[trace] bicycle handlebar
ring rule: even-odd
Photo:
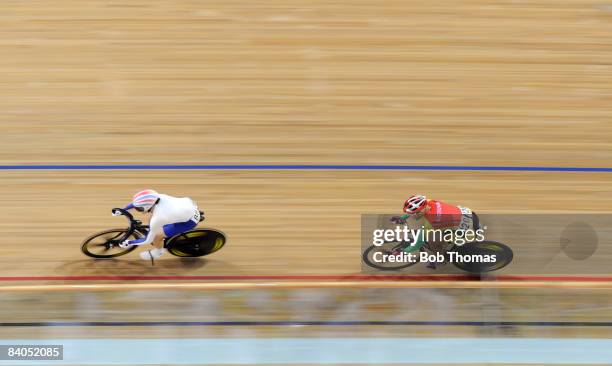
[[[125,216],[131,221],[133,221],[134,218],[133,218],[132,214],[128,212],[128,211],[121,208],[114,208],[110,211],[114,214],[116,211],[121,213],[121,215]]]
[[[110,211],[114,214],[116,211],[121,213],[121,215],[126,216],[129,220],[132,225],[133,225],[134,221],[135,221],[133,215],[128,211],[124,209],[120,208],[114,208]],[[199,222],[201,222],[205,220],[204,212],[203,211],[199,211],[200,215],[200,219]]]

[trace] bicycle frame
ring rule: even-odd
[[[133,215],[126,210],[119,208],[113,208],[112,210],[113,214],[115,211],[120,212],[122,216],[125,216],[128,220],[130,225],[127,232],[123,236],[120,240],[121,242],[127,239],[135,232],[136,232],[144,236],[148,235],[149,225],[143,225],[141,221],[134,219]]]

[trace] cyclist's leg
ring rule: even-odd
[[[140,258],[144,260],[148,260],[157,259],[161,257],[165,253],[165,249],[163,248],[163,244],[164,236],[158,235],[151,244],[152,248],[150,247],[140,253]]]
[[[196,222],[191,220],[187,220],[189,221],[163,225],[163,231],[167,238],[173,237],[174,236],[185,232],[191,230],[197,226]]]
[[[155,238],[152,244],[152,246],[158,249],[164,248],[163,247],[163,243],[165,238],[160,236],[159,236]]]
[[[436,259],[441,259],[441,261],[429,262],[428,267],[431,268],[436,268],[436,265],[446,265],[449,260],[449,250],[454,247],[454,243],[445,240],[447,235],[452,231],[454,236],[454,229],[443,229],[443,236],[434,236],[433,240],[429,240],[424,248],[431,254],[436,255]]]
[[[447,243],[434,241],[429,241],[424,248],[430,254],[438,256],[438,253],[442,255],[444,259],[440,262],[436,261],[428,261],[427,267],[430,268],[435,269],[437,265],[445,265],[447,262],[447,257],[446,253],[447,249],[446,247]]]
[[[401,250],[407,253],[411,253],[414,252],[418,253],[422,248],[425,243],[426,245],[426,242],[421,240],[417,240],[414,244],[405,243],[405,245]]]

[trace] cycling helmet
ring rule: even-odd
[[[417,213],[423,210],[426,206],[428,201],[426,197],[422,195],[414,195],[405,201],[404,206],[404,212],[405,212],[409,214]]]
[[[132,204],[138,211],[143,212],[149,212],[154,205],[159,201],[159,194],[155,190],[147,189],[136,193],[133,197]]]

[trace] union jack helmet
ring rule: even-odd
[[[132,202],[133,206],[138,210],[147,212],[151,210],[151,209],[157,202],[160,198],[158,192],[150,189],[146,189],[136,193],[133,197]]]

